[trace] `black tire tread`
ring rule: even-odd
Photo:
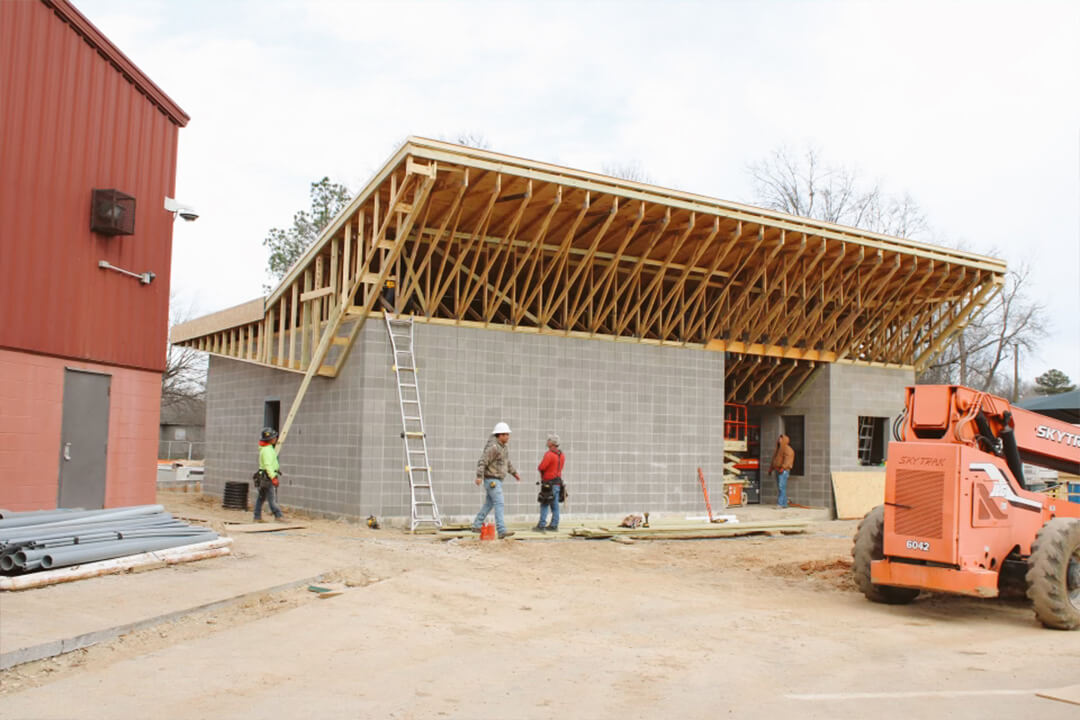
[[[867,513],[860,522],[856,533],[852,551],[854,580],[859,589],[871,601],[887,604],[906,604],[912,602],[921,592],[917,589],[872,584],[871,577],[871,561],[883,559],[883,542],[884,506],[877,506]]]
[[[1080,609],[1069,597],[1067,586],[1067,573],[1070,559],[1080,546],[1080,519],[1062,518],[1053,518],[1040,529],[1033,543],[1029,569],[1026,576],[1028,598],[1032,601],[1036,617],[1044,626],[1055,629],[1068,630],[1080,630]]]

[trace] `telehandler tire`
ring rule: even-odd
[[[1070,630],[1080,629],[1080,519],[1054,518],[1047,522],[1039,531],[1033,543],[1029,569],[1026,575],[1028,597],[1033,603],[1035,614],[1044,626],[1055,629]]]
[[[852,551],[853,559],[853,574],[855,583],[865,596],[872,601],[887,604],[906,604],[912,602],[921,592],[917,589],[873,584],[871,580],[871,561],[883,559],[883,540],[884,506],[877,506],[865,515],[858,526]]]

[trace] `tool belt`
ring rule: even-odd
[[[555,479],[541,481],[541,489],[537,497],[538,503],[542,505],[550,505],[555,498],[555,487],[557,484],[559,493],[558,498],[559,502],[565,502],[567,495],[562,478],[553,478]]]
[[[267,489],[273,486],[273,482],[268,473],[263,469],[259,469],[253,476],[253,481],[256,487],[256,489],[261,490]]]

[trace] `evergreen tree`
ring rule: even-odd
[[[311,183],[310,195],[311,199],[310,209],[298,211],[294,216],[292,228],[272,228],[262,244],[271,250],[268,260],[268,273],[275,280],[280,280],[302,254],[319,236],[323,230],[351,200],[351,193],[346,186],[331,182],[327,176],[318,181]]]
[[[1047,395],[1058,394],[1071,391],[1076,389],[1076,385],[1070,383],[1069,377],[1061,371],[1056,369],[1050,369],[1045,373],[1037,377],[1035,381],[1036,385],[1035,390],[1038,394]]]

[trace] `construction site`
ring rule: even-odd
[[[19,152],[3,162],[0,208],[21,233],[0,238],[0,301],[20,308],[0,332],[0,707],[4,718],[255,717],[531,718],[536,717],[1076,717],[1080,706],[1080,430],[1075,400],[1023,405],[958,384],[918,385],[915,379],[1001,291],[1008,267],[996,258],[440,140],[408,136],[266,295],[168,327],[172,222],[199,216],[174,198],[177,136],[190,117],[67,0],[0,3],[3,85],[30,110],[3,116]],[[189,420],[160,419],[167,344],[206,355],[205,461],[154,450],[186,436]],[[122,147],[134,136],[144,154],[51,153],[67,137],[74,147]],[[59,52],[94,82],[70,88],[45,58]],[[97,113],[97,124],[59,128],[47,118]],[[56,185],[47,214],[32,188]]]

